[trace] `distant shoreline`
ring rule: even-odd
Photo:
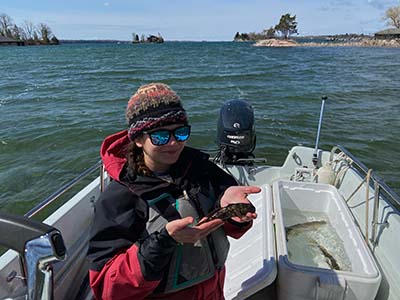
[[[187,40],[181,41],[177,40],[165,41],[168,42],[238,42],[253,43],[254,46],[267,47],[341,47],[345,46],[352,47],[377,47],[400,48],[400,40],[378,40],[371,36],[351,36],[339,35],[335,36],[331,35],[324,35],[320,36],[298,36],[291,39],[292,43],[279,39],[274,39],[254,41],[227,41],[223,40],[219,41],[206,41],[208,40],[196,41]],[[124,40],[114,40],[102,39],[100,40],[60,40],[60,44],[133,44],[132,41]]]
[[[131,41],[117,40],[106,40],[100,39],[102,40],[60,40],[60,43],[65,44],[72,44],[95,43],[114,44],[118,43],[123,44],[129,44],[133,43]]]
[[[348,39],[319,41],[317,42],[311,41],[307,41],[299,42],[295,40],[268,39],[257,41],[253,46],[260,47],[372,47],[395,48],[400,48],[400,40],[396,39],[388,40],[384,39],[364,38],[359,39]]]

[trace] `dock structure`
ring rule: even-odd
[[[375,38],[378,39],[384,39],[388,40],[395,39],[400,39],[400,28],[390,28],[378,32],[374,34]]]
[[[0,36],[0,46],[24,46],[25,44],[25,42],[20,40],[15,40],[15,39],[3,36]]]

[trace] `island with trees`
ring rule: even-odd
[[[261,42],[266,46],[290,46],[295,44],[295,41],[289,39],[292,34],[298,34],[297,27],[296,15],[292,15],[287,13],[282,15],[280,19],[278,24],[267,29],[265,29],[260,33],[254,33],[256,32],[248,33],[241,33],[237,32],[234,38],[234,41],[248,41]]]
[[[55,35],[53,34],[51,29],[47,24],[41,23],[35,26],[32,22],[28,21],[24,21],[22,25],[16,25],[11,17],[4,13],[0,13],[0,44],[33,45],[58,45],[59,41]]]
[[[234,37],[234,42],[244,42],[248,41],[255,42],[253,46],[274,47],[312,46],[351,46],[374,47],[400,47],[400,6],[395,6],[387,9],[383,19],[387,21],[387,25],[393,27],[376,33],[373,36],[361,34],[344,34],[317,36],[295,37],[291,36],[298,33],[296,15],[292,15],[288,13],[282,15],[277,25],[265,29],[260,33],[253,32],[249,33],[241,33],[237,32]]]
[[[135,33],[132,33],[132,42],[133,44],[146,43],[164,43],[164,38],[158,32],[158,35],[150,35],[146,37],[144,36],[146,35],[142,34],[139,40],[139,35]]]

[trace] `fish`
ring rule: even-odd
[[[285,228],[286,235],[286,239],[288,242],[289,236],[295,236],[307,231],[316,231],[319,227],[327,224],[327,222],[323,220],[318,221],[313,221],[302,223],[296,224]],[[341,270],[340,266],[336,260],[329,252],[325,247],[321,245],[314,239],[310,239],[308,244],[314,245],[320,250],[330,268],[336,270]],[[289,251],[289,257],[291,257],[291,253]],[[309,237],[306,238],[309,239]]]
[[[289,236],[297,235],[305,231],[310,231],[318,229],[318,227],[322,226],[327,224],[326,221],[322,220],[318,221],[313,221],[302,223],[297,224],[287,227],[285,227],[286,239],[287,241],[289,238]]]
[[[341,269],[337,261],[336,260],[329,252],[326,248],[319,244],[315,240],[311,240],[310,243],[316,245],[317,247],[322,253],[325,258],[326,261],[330,268],[336,270],[340,271]]]
[[[215,210],[206,215],[206,219],[205,219],[196,224],[200,225],[206,222],[216,219],[220,219],[224,221],[232,217],[243,217],[248,213],[255,213],[256,209],[251,203],[233,203],[224,207],[215,209]]]
[[[327,251],[327,249],[322,246],[318,244],[317,245],[318,247],[321,251],[325,257],[327,262],[331,269],[337,270],[341,270],[341,269],[335,258]]]

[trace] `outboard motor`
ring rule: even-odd
[[[247,101],[239,100],[232,100],[224,103],[220,110],[217,132],[217,143],[220,149],[220,159],[222,163],[237,164],[248,164],[247,158],[254,158],[253,152],[255,148],[256,138],[254,124],[254,116],[253,109]]]

